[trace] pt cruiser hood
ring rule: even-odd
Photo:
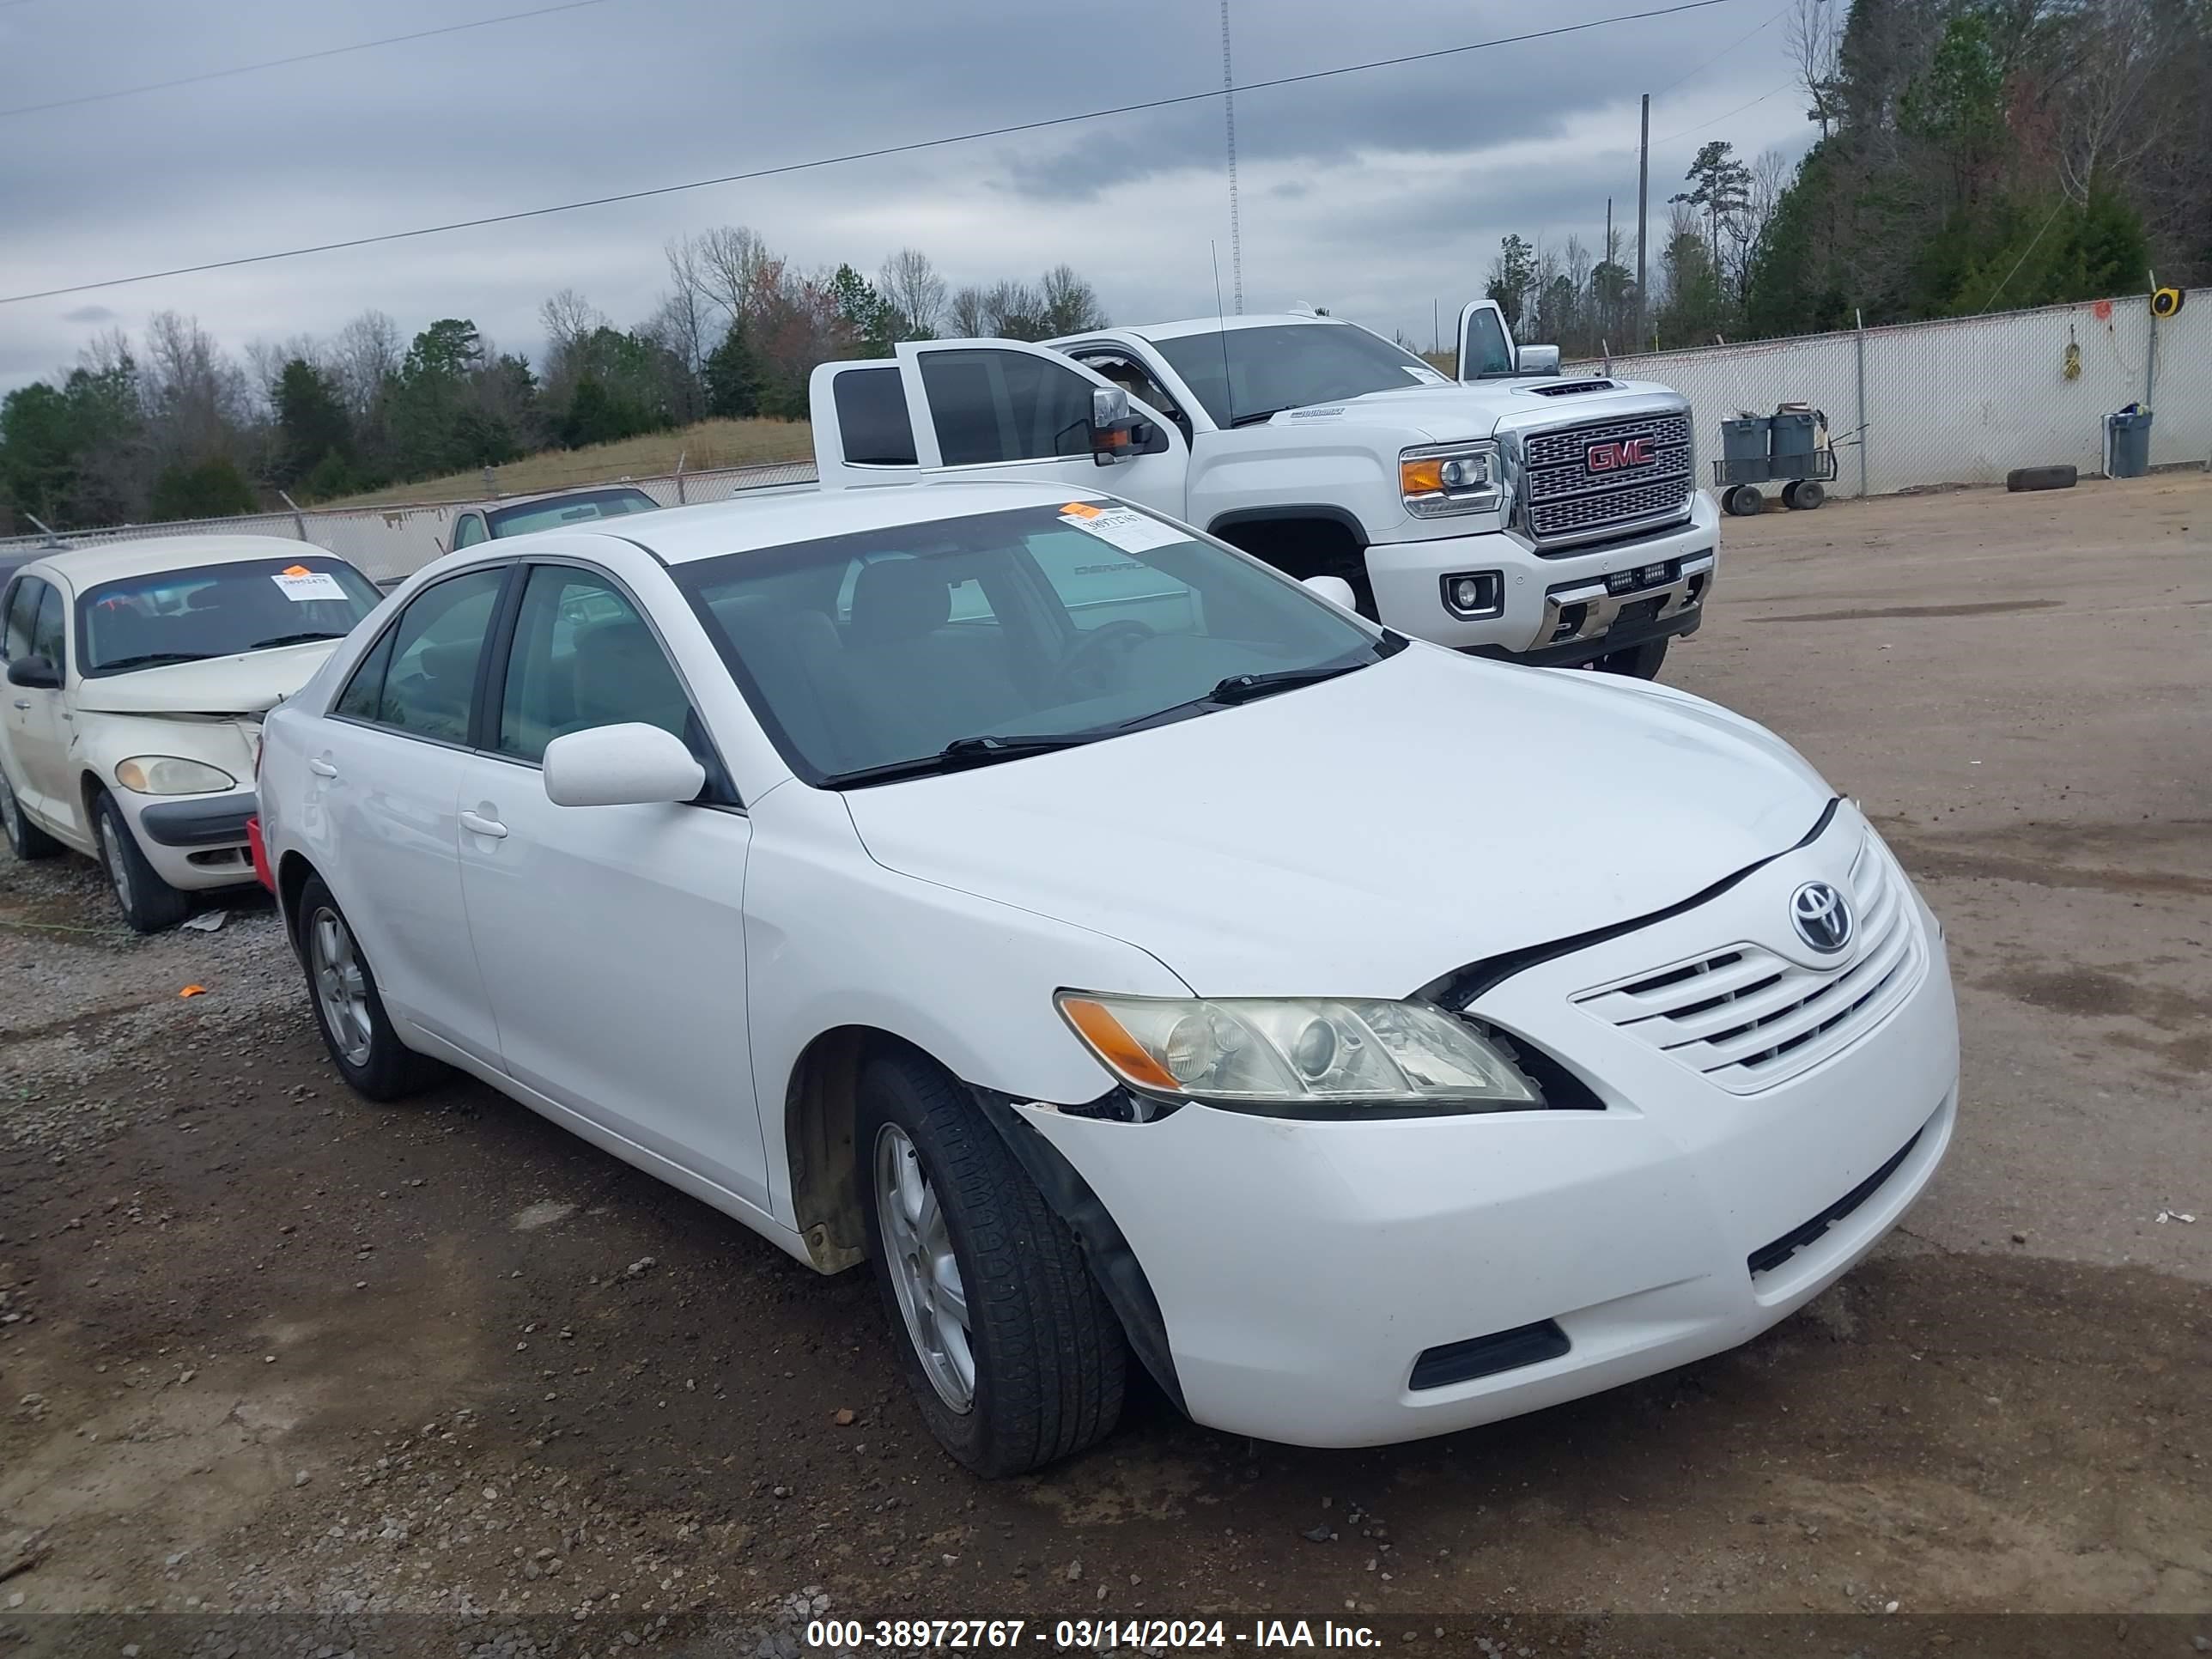
[[[1658,911],[1799,842],[1815,824],[1832,793],[1789,746],[1750,722],[1688,695],[1599,674],[1484,664],[1417,643],[1391,659],[1327,683],[1139,733],[943,777],[847,792],[845,799],[868,854],[888,868],[1085,927],[1149,951],[1201,994],[1401,997],[1458,965]]]
[[[76,708],[88,711],[154,715],[187,714],[261,714],[296,693],[334,650],[337,641],[330,640],[81,680],[73,700]]]

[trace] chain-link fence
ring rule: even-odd
[[[388,585],[440,556],[449,544],[453,517],[469,507],[495,506],[512,497],[280,513],[65,532],[56,543],[41,534],[0,538],[0,559],[118,540],[185,534],[255,534],[306,541],[346,559],[372,579]],[[592,483],[635,484],[666,507],[725,501],[746,490],[812,483],[817,474],[812,462],[682,472],[641,478],[580,479],[572,489]]]
[[[1837,494],[1882,494],[1930,485],[1997,483],[2014,467],[2070,463],[2087,474],[2106,471],[2104,416],[2136,402],[2153,410],[2151,464],[2206,463],[2212,455],[2212,290],[2197,290],[2174,318],[2154,319],[2144,295],[1974,318],[1889,326],[1779,341],[1613,358],[1573,368],[1663,383],[1691,398],[1701,458],[1718,456],[1721,422],[1741,412],[1769,413],[1783,402],[1807,403],[1825,412],[1838,454]]]

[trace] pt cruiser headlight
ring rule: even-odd
[[[1401,491],[1407,509],[1417,516],[1430,517],[1498,510],[1504,501],[1504,472],[1498,446],[1493,440],[1408,448],[1401,453]]]
[[[1505,1054],[1463,1021],[1425,1003],[1383,1000],[1318,999],[1172,1000],[1063,992],[1056,1000],[1069,1024],[1109,1069],[1133,1089],[1152,1096],[1199,1100],[1277,1113],[1344,1115],[1344,1107],[1383,1108],[1398,1113],[1507,1110],[1540,1107],[1545,1103],[1537,1087]]]
[[[231,775],[212,765],[182,757],[150,756],[125,759],[115,767],[115,780],[120,786],[137,793],[158,795],[179,795],[218,792],[236,787],[236,781]]]

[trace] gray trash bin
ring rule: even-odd
[[[2149,464],[2149,445],[2153,411],[2133,405],[2130,409],[2106,416],[2108,453],[2107,477],[2117,478],[2142,477],[2147,472]]]
[[[1729,485],[1765,482],[1768,477],[1768,448],[1771,416],[1746,414],[1722,421],[1723,463],[1721,482]]]
[[[1802,478],[1813,477],[1818,470],[1815,458],[1817,429],[1820,417],[1814,410],[1783,409],[1771,416],[1771,461],[1773,476],[1778,478]]]

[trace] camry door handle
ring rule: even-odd
[[[472,833],[495,839],[505,837],[508,833],[507,826],[498,821],[481,816],[473,811],[463,808],[459,814],[459,820],[462,827]]]
[[[308,770],[315,775],[328,779],[335,779],[339,774],[334,763],[327,760],[311,757],[307,763]]]
[[[17,699],[13,701],[13,706],[16,710],[27,711],[32,707],[31,702],[26,699]]]

